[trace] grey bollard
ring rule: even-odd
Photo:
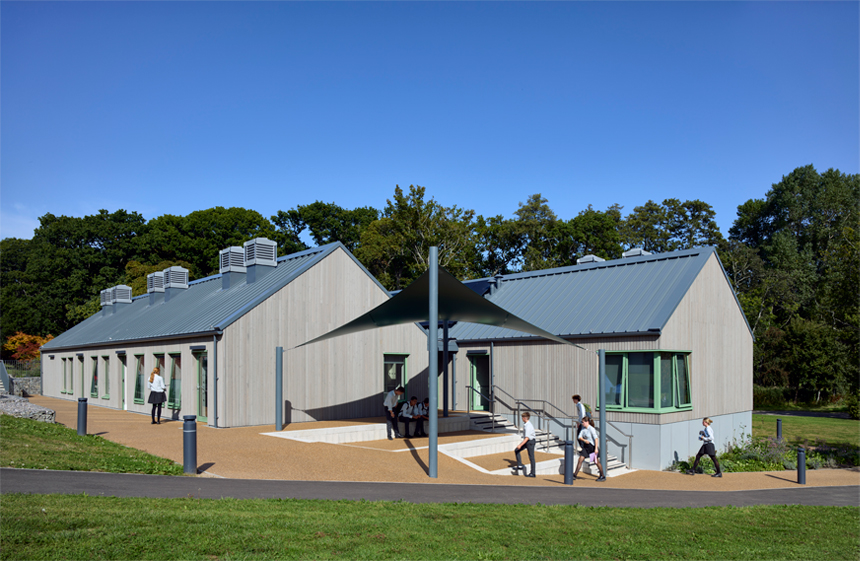
[[[574,460],[573,445],[573,441],[567,440],[564,444],[564,485],[573,485],[573,464]]]
[[[782,440],[782,421],[781,419],[777,419],[776,431],[777,433],[777,440],[780,441]]]
[[[806,462],[805,451],[803,448],[799,448],[797,458],[797,480],[798,484],[806,485]]]
[[[86,436],[87,432],[87,398],[78,398],[78,407],[77,430],[77,434],[81,436]]]
[[[184,466],[184,473],[189,474],[197,474],[197,449],[196,426],[196,415],[187,415],[182,417],[184,421],[183,428],[183,444]]]

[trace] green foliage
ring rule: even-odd
[[[786,394],[790,392],[790,389],[786,387],[778,387],[776,386],[768,387],[753,385],[753,409],[778,409],[786,406],[787,402]]]
[[[18,418],[3,414],[0,418],[0,428],[3,436],[0,448],[0,466],[17,468],[153,474],[172,475],[182,475],[183,467],[172,461],[112,442],[95,435],[78,436],[76,431],[59,424],[46,423],[28,419]]]
[[[7,494],[3,496],[2,553],[4,559],[411,559],[421,560],[528,559],[813,559],[856,560],[860,523],[860,510],[855,507],[788,506],[714,507],[694,509],[658,508],[648,509],[534,505],[472,504],[415,504],[407,502],[333,501],[285,499],[149,499],[83,496]]]
[[[665,200],[660,205],[650,200],[642,206],[635,207],[633,212],[621,224],[621,242],[626,248],[640,247],[650,252],[667,252],[707,245],[717,246],[723,239],[715,220],[715,213],[709,204],[699,200],[682,201],[672,198]]]
[[[846,398],[846,402],[847,410],[851,418],[855,420],[860,420],[860,394],[855,391],[850,392]]]

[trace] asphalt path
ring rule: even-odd
[[[417,503],[478,503],[568,505],[648,508],[659,507],[694,507],[772,505],[860,506],[860,486],[841,486],[733,491],[683,491],[579,488],[572,486],[522,487],[486,485],[462,485],[407,483],[351,482],[330,482],[230,479],[88,472],[0,468],[0,493],[51,494],[85,494],[93,496],[164,498],[248,499],[255,498],[282,498],[336,500],[403,501]]]

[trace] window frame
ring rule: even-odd
[[[402,385],[404,389],[404,394],[399,398],[399,402],[407,401],[408,399],[407,395],[409,392],[409,377],[408,373],[409,353],[397,352],[383,352],[383,375],[385,372],[385,364],[401,364],[401,363],[386,360],[387,356],[399,357],[403,358],[402,364],[403,368],[401,378],[397,385]],[[383,388],[383,395],[390,391]]]
[[[100,397],[103,399],[110,399],[110,384],[109,380],[110,368],[110,355],[102,355],[101,357],[103,366],[104,380],[103,386],[104,388],[104,394]]]
[[[661,349],[642,350],[634,349],[619,351],[606,351],[606,355],[622,356],[622,384],[621,405],[606,403],[606,410],[616,412],[662,414],[689,411],[693,409],[693,392],[691,380],[690,356],[693,352],[689,350]],[[629,366],[628,355],[633,353],[650,353],[652,357],[652,396],[653,407],[629,407],[629,399],[630,395],[628,383]],[[672,406],[662,406],[662,354],[671,354],[672,384]],[[684,356],[685,376],[690,402],[682,405],[679,392],[677,360],[678,355]],[[601,400],[604,396],[598,396],[598,407]]]
[[[91,376],[90,393],[90,397],[94,398],[98,398],[99,388],[99,383],[98,366],[99,358],[96,354],[96,356],[91,356],[92,368]]]
[[[135,354],[135,388],[133,394],[133,403],[138,404],[144,404],[145,402],[144,382],[145,362],[145,354]],[[138,386],[140,389],[140,397],[137,397],[137,392]]]
[[[166,408],[178,410],[181,409],[181,405],[182,397],[181,393],[182,373],[182,353],[170,353],[166,355],[170,360],[169,365],[170,369],[169,374],[168,399],[166,403]],[[179,363],[179,379],[175,380],[175,372],[177,359]]]

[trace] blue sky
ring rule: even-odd
[[[857,2],[633,2],[464,3],[244,2],[3,2],[0,14],[0,237],[29,238],[44,213],[84,216],[102,209],[138,211],[148,219],[167,213],[183,215],[214,206],[242,206],[269,215],[320,199],[348,208],[371,206],[382,209],[396,186],[421,185],[442,205],[474,209],[478,214],[510,216],[532,193],[542,193],[560,218],[571,218],[590,204],[599,209],[621,203],[626,214],[649,199],[700,199],[712,205],[725,235],[744,200],[763,197],[770,186],[797,167],[807,165],[856,174],[860,165],[860,75]]]

